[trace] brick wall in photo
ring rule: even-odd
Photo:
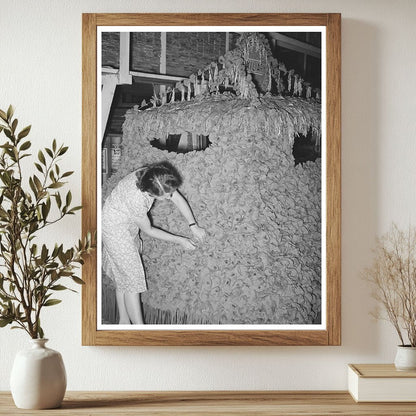
[[[225,41],[226,37],[225,33],[214,32],[173,32],[167,34],[167,73],[172,75],[187,76],[199,69],[204,67],[213,61],[217,61],[219,56],[224,55],[226,50]]]
[[[225,54],[226,50],[226,36],[225,32],[167,32],[166,74],[177,76],[188,76],[198,70],[203,68],[213,61],[217,62],[219,57]],[[130,69],[134,71],[150,73],[160,73],[161,35],[159,32],[132,32],[130,40],[131,45],[130,64]],[[118,32],[107,32],[102,34],[102,62],[103,66],[110,66],[115,68],[119,68],[119,47],[120,37]],[[238,36],[235,34],[230,34],[230,49],[235,47]]]
[[[131,34],[130,43],[131,51],[130,62],[130,66],[133,71],[138,71],[150,73],[160,73],[160,62],[161,46],[160,33],[150,32],[135,32]]]
[[[119,68],[119,56],[120,34],[117,32],[103,32],[102,35],[102,66],[109,66],[115,68]]]

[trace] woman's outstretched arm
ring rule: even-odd
[[[184,249],[189,250],[195,249],[195,246],[189,238],[184,237],[173,234],[161,229],[152,226],[148,217],[145,216],[138,221],[139,226],[142,231],[151,237],[170,242],[176,243],[181,245]]]
[[[205,230],[198,225],[190,206],[186,199],[181,195],[179,191],[175,191],[171,197],[172,202],[175,204],[190,226],[191,231],[197,240],[201,241],[205,238],[206,234]]]

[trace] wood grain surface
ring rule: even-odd
[[[255,330],[229,331],[192,330],[184,331],[121,331],[97,330],[97,259],[95,255],[88,257],[83,268],[82,276],[86,283],[82,292],[82,345],[231,345],[341,345],[341,293],[340,289],[341,253],[341,161],[340,153],[341,111],[340,89],[341,83],[340,69],[341,65],[341,14],[335,13],[303,14],[299,13],[291,14],[234,14],[224,13],[202,14],[154,14],[83,14],[83,26],[82,101],[83,111],[82,120],[83,140],[82,155],[83,175],[82,198],[82,225],[83,233],[97,228],[97,109],[96,35],[97,26],[193,26],[231,26],[235,25],[252,26],[326,26],[327,64],[327,113],[326,117],[327,139],[326,238],[327,247],[326,260],[326,330],[260,331]]]
[[[299,392],[256,392],[242,391],[240,392],[67,392],[61,408],[41,411],[25,410],[15,408],[11,395],[7,392],[0,392],[0,415],[37,415],[41,414],[50,416],[69,415],[77,416],[84,415],[109,415],[116,416],[139,415],[161,415],[178,416],[187,415],[222,416],[226,415],[275,416],[312,415],[316,416],[337,415],[386,416],[416,415],[415,403],[355,403],[348,393],[335,391],[325,392]]]
[[[397,370],[394,364],[349,364],[349,367],[352,368],[355,373],[361,377],[366,378],[416,378],[416,371],[405,371]]]

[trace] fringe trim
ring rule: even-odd
[[[178,310],[174,311],[167,310],[162,310],[158,308],[154,308],[148,305],[144,304],[143,305],[144,320],[146,324],[172,324],[183,324],[181,325],[190,324],[201,325],[213,323],[204,319],[200,316],[190,316],[186,313]]]

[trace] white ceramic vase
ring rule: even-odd
[[[396,356],[394,362],[396,369],[400,371],[416,371],[416,347],[406,346],[398,346]]]
[[[11,392],[16,406],[23,409],[47,409],[59,407],[61,405],[66,389],[66,373],[62,357],[60,353],[45,346],[47,339],[31,339],[31,348],[17,353],[15,359],[12,369],[10,381]]]

